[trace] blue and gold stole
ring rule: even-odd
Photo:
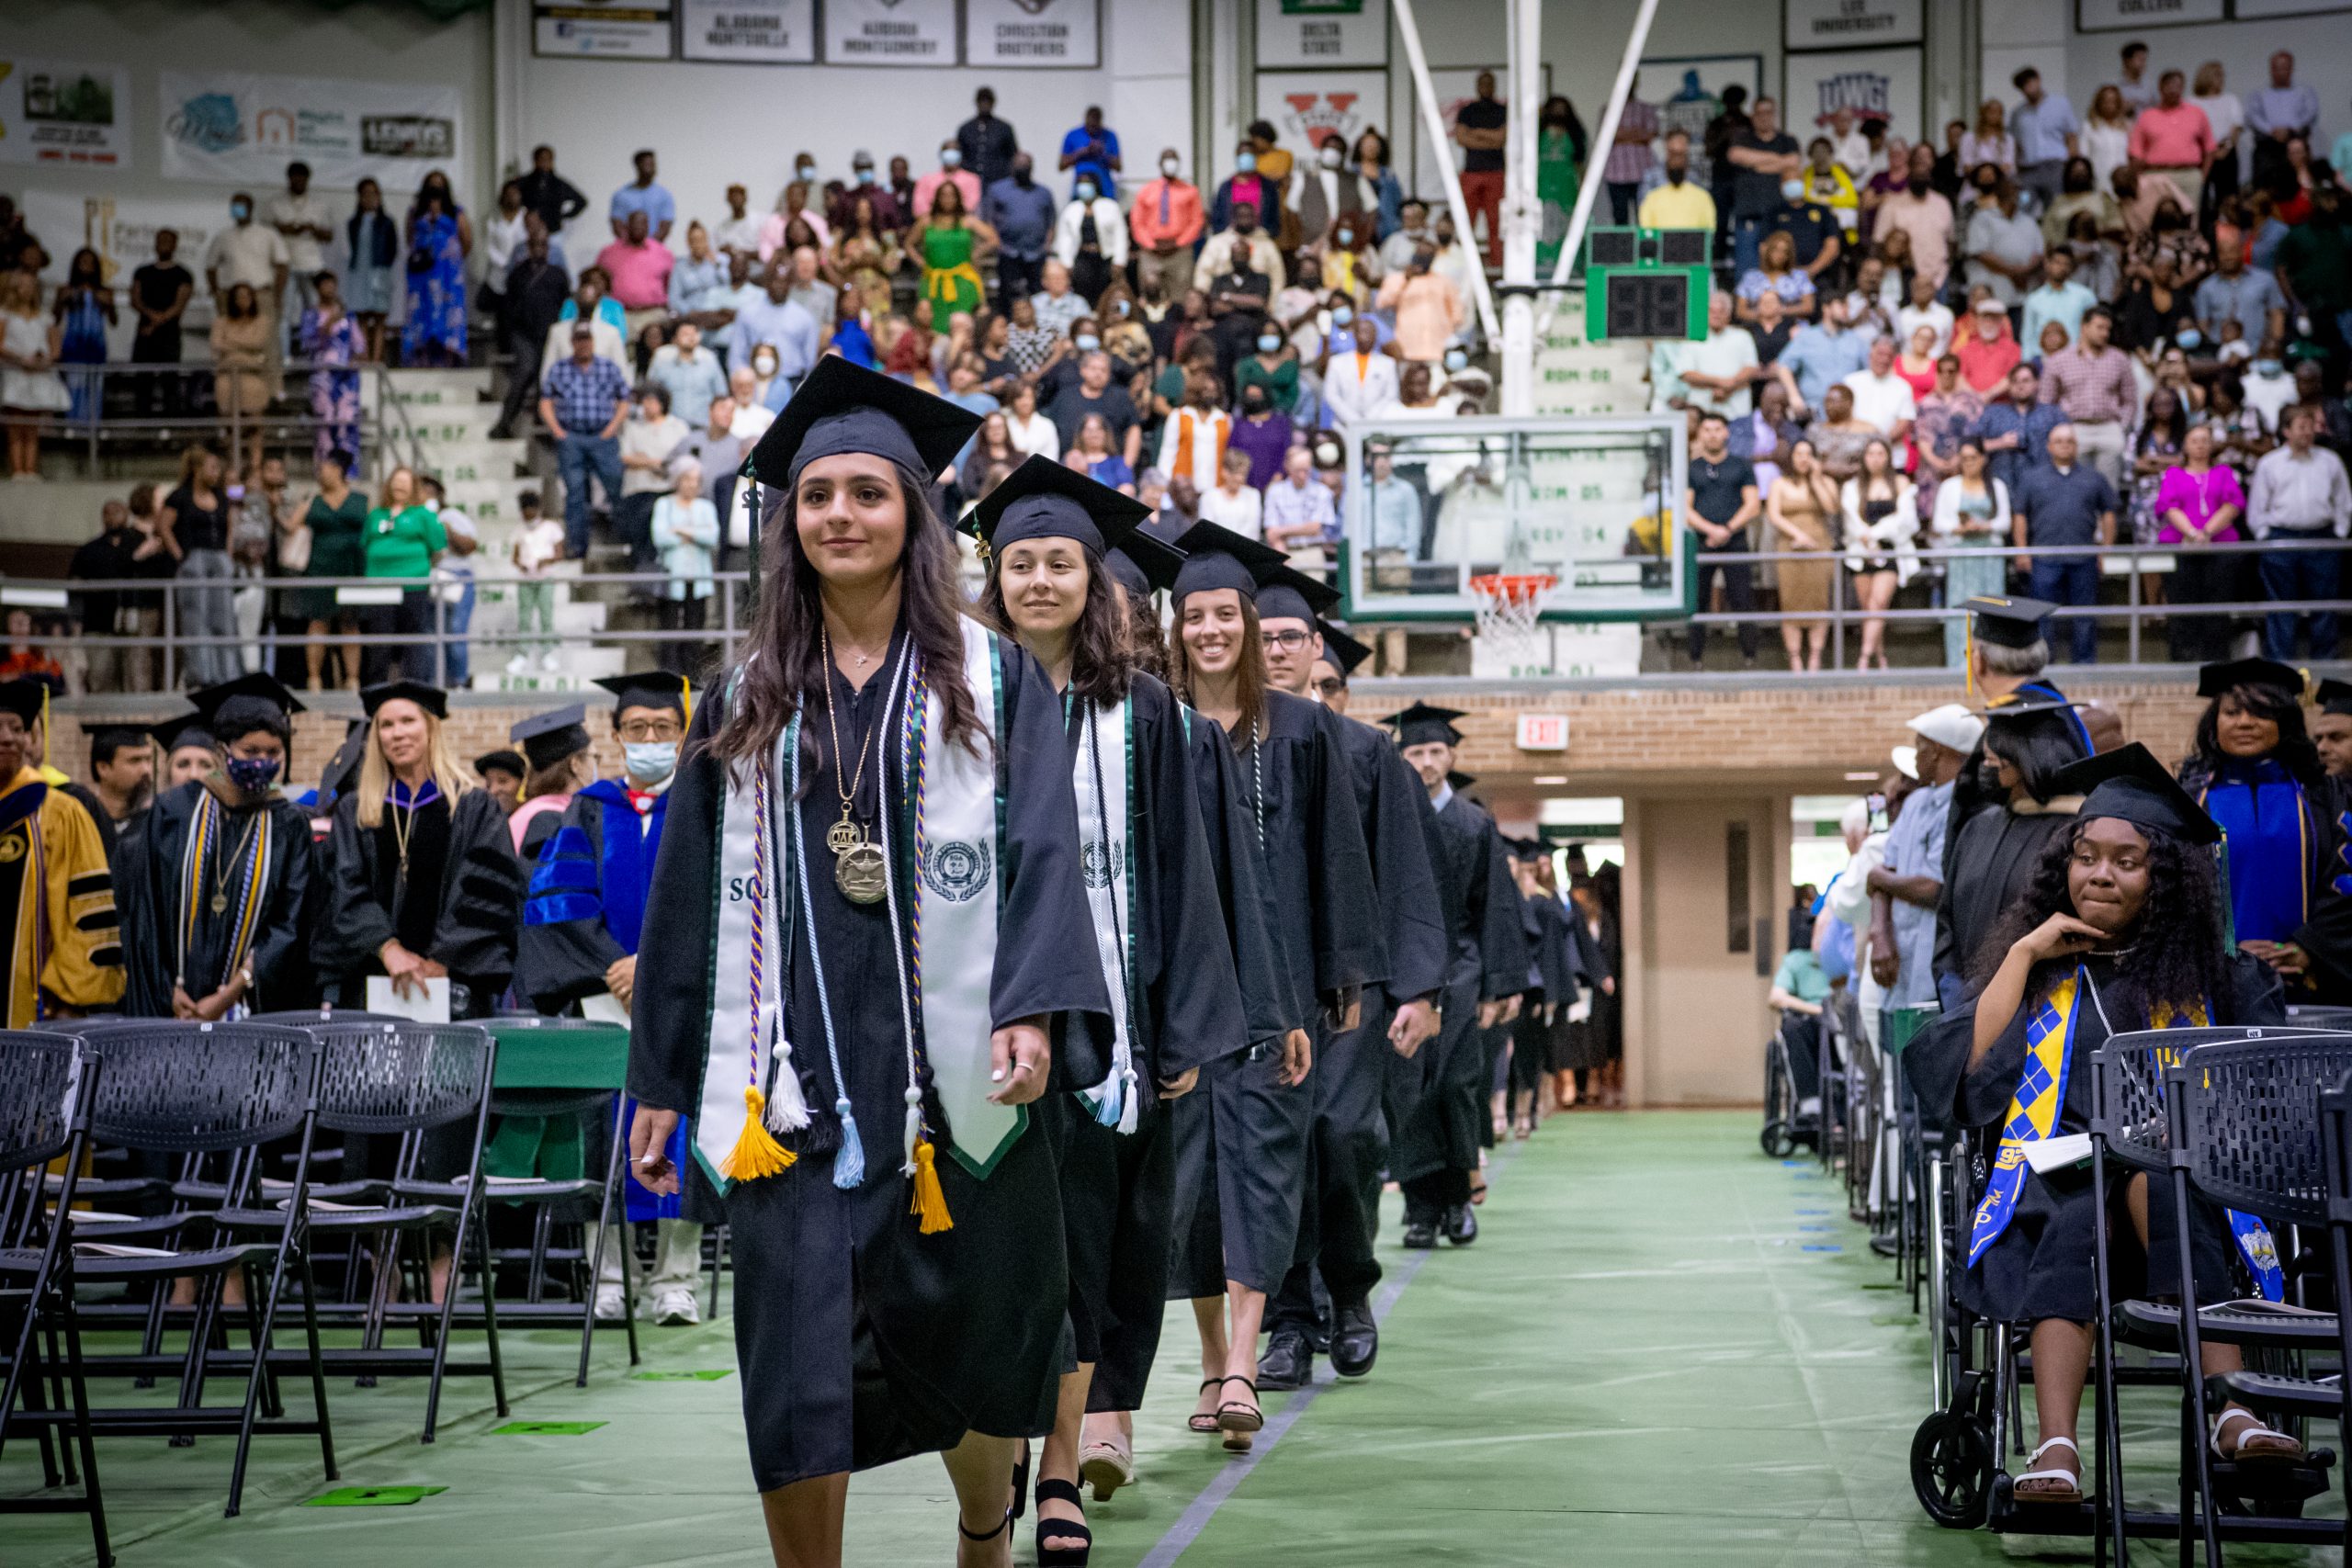
[[[209,789],[203,788],[184,851],[179,889],[180,904],[174,983],[198,1000],[221,987],[242,967],[254,941],[270,885],[275,846],[268,804],[261,805],[245,845],[232,846],[227,839],[228,813]],[[237,891],[225,908],[211,911],[231,918],[230,941],[219,974],[198,976],[193,985],[187,973],[188,956],[208,888],[232,884]],[[237,855],[243,848],[243,865],[219,866],[224,856]],[[231,1016],[242,1016],[247,1006],[243,1003]]]
[[[1973,1215],[1967,1263],[1973,1268],[2009,1225],[2028,1172],[2025,1145],[2048,1138],[2057,1126],[2068,1078],[2079,1006],[2088,983],[2085,970],[2079,964],[2074,974],[2059,981],[2038,1006],[2027,1028],[2027,1062],[2005,1119],[2001,1144],[1984,1194]]]
[[[2256,1215],[2235,1210],[2224,1211],[2234,1241],[2247,1265],[2259,1294],[2267,1301],[2283,1302],[2284,1280],[2274,1240],[2265,1222]],[[2211,1021],[2211,1006],[2202,1001],[2184,1009],[2162,1001],[2151,1008],[2151,1028],[2160,1031],[2179,1027],[2208,1027]],[[2177,1064],[2177,1054],[2168,1049],[2158,1053],[2159,1064],[2167,1067]]]

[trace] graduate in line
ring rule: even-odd
[[[1442,913],[1452,947],[1439,1036],[1415,1061],[1419,1070],[1392,1079],[1390,1175],[1400,1182],[1406,1197],[1405,1247],[1430,1248],[1441,1234],[1453,1246],[1467,1246],[1478,1234],[1472,1210],[1489,1083],[1481,1032],[1504,1023],[1510,1001],[1526,989],[1529,963],[1519,894],[1500,835],[1490,814],[1463,795],[1453,765],[1462,736],[1453,723],[1460,712],[1418,703],[1390,718],[1401,754],[1420,778],[1431,808],[1426,821]]]
[[[698,703],[673,785],[643,928],[628,1089],[639,1100],[629,1156],[650,1189],[675,1192],[681,1173],[663,1151],[682,1117],[692,1117],[691,1154],[723,1191],[737,1269],[735,1326],[752,1471],[779,1564],[838,1564],[849,1473],[922,1452],[942,1452],[956,1495],[959,1564],[1009,1564],[1016,1444],[1051,1434],[1069,1345],[1063,1226],[1054,1152],[1031,1107],[1048,1089],[1098,1086],[1111,1071],[1110,1011],[1083,875],[1063,702],[1034,658],[965,614],[954,539],[925,494],[979,422],[956,406],[833,356],[821,360],[753,452],[749,474],[782,498],[761,543],[761,590],[743,652]]]
[[[1268,1296],[1279,1289],[1295,1260],[1307,1182],[1315,1097],[1307,1083],[1318,1045],[1361,1023],[1363,988],[1383,978],[1386,964],[1340,717],[1317,704],[1269,687],[1255,596],[1260,575],[1283,564],[1278,552],[1211,524],[1200,524],[1179,541],[1187,555],[1175,586],[1177,690],[1193,708],[1218,727],[1234,756],[1266,874],[1267,925],[1288,978],[1290,1016],[1306,1021],[1276,1049],[1261,1043],[1211,1070],[1216,1200],[1226,1285],[1225,1298],[1195,1297],[1195,1320],[1202,1336],[1204,1382],[1195,1419],[1212,1415],[1229,1450],[1246,1450],[1263,1423],[1256,1382],[1257,1344]]]
[[[1978,792],[1982,802],[1958,828],[1959,844],[1947,849],[1947,874],[1938,906],[1937,984],[1945,1007],[1954,1007],[1965,994],[1965,977],[2001,916],[2024,888],[2044,846],[2068,829],[2081,802],[2058,783],[2064,769],[2088,755],[2074,704],[2020,697],[1986,710]]]
[[[2310,733],[2324,769],[2331,780],[2342,781],[2352,777],[2352,683],[2328,677],[2318,682],[2313,694],[2318,705],[2310,721]]]
[[[1312,1184],[1294,1261],[1268,1313],[1269,1345],[1257,1368],[1261,1388],[1295,1389],[1308,1382],[1317,1348],[1327,1348],[1340,1376],[1362,1377],[1371,1371],[1379,1342],[1369,1300],[1382,1275],[1373,1250],[1379,1182],[1386,1154],[1384,1099],[1392,1056],[1412,1057],[1437,1030],[1435,1001],[1444,980],[1445,948],[1419,780],[1383,731],[1343,716],[1340,724],[1357,810],[1372,864],[1374,891],[1387,962],[1387,977],[1365,992],[1362,1021],[1324,1043],[1311,1083],[1315,1107],[1310,1149]],[[1337,605],[1338,591],[1285,565],[1262,570],[1255,601],[1272,688],[1318,701],[1312,672],[1329,652],[1321,614]],[[1329,1305],[1328,1317],[1317,1307],[1317,1275]]]
[[[522,799],[508,818],[508,829],[525,865],[535,864],[547,838],[558,829],[575,793],[594,778],[593,740],[585,726],[585,706],[578,704],[521,719],[510,728],[510,739],[522,750],[526,770]]]
[[[205,715],[198,710],[148,725],[147,733],[154,740],[160,761],[155,772],[155,792],[157,796],[187,783],[200,781],[214,770],[217,761],[214,739],[205,725]]]
[[[38,681],[17,680],[0,683],[0,935],[6,938],[6,966],[0,974],[0,1027],[23,1029],[47,1019],[108,1010],[119,1001],[124,988],[123,959],[106,837],[82,804],[46,783],[36,767],[35,739],[48,689]]]
[[[313,1006],[318,993],[309,955],[316,876],[310,818],[280,790],[291,745],[291,716],[303,706],[277,679],[262,671],[198,692],[194,697],[214,747],[214,765],[202,779],[166,789],[149,813],[119,889],[130,964],[125,1011],[133,1016],[211,1021]]]
[[[1522,994],[1521,1011],[1512,1025],[1504,1103],[1498,1110],[1502,1122],[1519,1140],[1531,1136],[1543,1109],[1544,1089],[1552,1067],[1558,1023],[1585,987],[1599,982],[1582,969],[1572,923],[1557,897],[1544,886],[1543,869],[1550,863],[1550,848],[1538,839],[1508,840],[1514,874],[1522,897],[1522,930],[1531,953],[1527,991]],[[1517,1109],[1523,1094],[1525,1111]]]
[[[1141,1404],[1165,1315],[1173,1214],[1174,1143],[1163,1103],[1193,1091],[1204,1068],[1250,1043],[1187,750],[1186,719],[1165,684],[1129,667],[1127,608],[1104,563],[1108,546],[1127,539],[1149,509],[1082,474],[1035,455],[990,491],[969,518],[989,559],[981,611],[1012,629],[1064,696],[1080,837],[1100,962],[1117,1033],[1109,1076],[1074,1096],[1053,1096],[1048,1121],[1057,1123],[1077,1371],[1063,1375],[1057,1424],[1037,1464],[1036,1556],[1039,1563],[1084,1564],[1091,1544],[1080,1500],[1082,1428],[1087,1412],[1130,1413]],[[1114,1439],[1089,1445],[1098,1501],[1132,1475],[1132,1449]]]

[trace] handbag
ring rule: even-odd
[[[407,256],[406,268],[411,275],[425,274],[431,272],[435,264],[433,250],[426,245],[420,243],[411,249]]]
[[[278,561],[281,571],[287,574],[302,574],[307,572],[312,552],[313,534],[307,522],[296,525],[293,529],[280,532],[278,542]]]

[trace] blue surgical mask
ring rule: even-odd
[[[1801,201],[1805,194],[1805,185],[1802,179],[1790,179],[1783,182],[1781,188],[1784,199],[1792,203]]]
[[[2251,367],[2256,375],[2267,378],[2279,376],[2283,371],[2283,363],[2276,358],[2261,358],[2252,361]]]
[[[2178,346],[2184,350],[2194,350],[2202,345],[2201,333],[2193,328],[2183,328],[2178,333],[2176,340]]]
[[[1257,164],[1257,159],[1254,152],[1243,151],[1237,155],[1235,166],[1238,172],[1246,174],[1254,172]]]
[[[1083,203],[1090,203],[1095,199],[1097,195],[1097,188],[1093,182],[1080,182],[1075,188],[1076,199]]]
[[[1101,341],[1098,335],[1091,333],[1080,333],[1075,336],[1074,341],[1075,346],[1082,352],[1091,352],[1101,347]]]
[[[677,764],[678,743],[673,741],[629,742],[624,745],[626,772],[631,779],[644,784],[657,784],[669,777]]]
[[[870,165],[854,169],[854,176],[857,183],[862,186],[872,186],[876,181],[875,171]]]
[[[232,204],[231,211],[233,220],[241,223],[250,219],[253,209],[249,204],[240,201]]]
[[[1468,364],[1468,356],[1465,351],[1459,348],[1448,349],[1443,356],[1443,365],[1448,373],[1458,372],[1465,368]]]
[[[952,170],[957,168],[961,163],[961,155],[958,150],[951,148],[943,151],[940,160],[943,167]]]
[[[1343,327],[1351,324],[1353,319],[1353,310],[1348,307],[1334,307],[1330,313],[1332,324]]]
[[[817,171],[814,164],[803,163],[797,165],[796,173],[798,179],[805,182],[811,180],[815,177]]]
[[[257,758],[250,759],[232,757],[225,760],[224,772],[232,784],[241,792],[249,795],[256,795],[266,792],[276,781],[281,767],[279,760],[272,758]]]
[[[1279,333],[1261,333],[1257,340],[1258,350],[1261,353],[1272,353],[1278,350],[1283,341]]]

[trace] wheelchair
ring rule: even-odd
[[[1798,1014],[1786,1015],[1765,1044],[1764,1118],[1758,1142],[1763,1152],[1775,1159],[1790,1158],[1802,1147],[1813,1153],[1826,1168],[1835,1161],[1844,1140],[1846,1074],[1837,1046],[1843,1038],[1834,1000],[1818,1019]]]
[[[2309,1447],[2298,1462],[2238,1466],[2211,1451],[2207,1416],[2247,1382],[2256,1391],[2240,1402],[2308,1416],[2315,1402],[2264,1401],[2258,1389],[2279,1380],[2252,1373],[2189,1377],[2205,1343],[2233,1342],[2267,1364],[2301,1365],[2312,1352],[2337,1355],[2336,1315],[2253,1298],[2183,1312],[2177,1302],[2196,1299],[2186,1244],[2174,1301],[2115,1301],[2107,1226],[2095,1226],[2096,1317],[2086,1427],[2098,1439],[2083,1450],[2084,1500],[2073,1505],[2017,1501],[2007,1459],[2023,1451],[2023,1390],[2034,1381],[2024,1325],[1978,1318],[1957,1298],[1971,1212],[1998,1144],[1996,1129],[1954,1135],[1931,1174],[1928,1217],[1933,1409],[1916,1431],[1909,1461],[1916,1495],[1930,1518],[1944,1528],[2094,1539],[2098,1561],[2124,1563],[2131,1538],[2177,1540],[2185,1562],[2201,1540],[2207,1563],[2219,1568],[2224,1540],[2317,1544],[2344,1540],[2346,1521],[2302,1517],[2304,1503],[2330,1488],[2334,1454]],[[2292,1025],[2287,1030],[2199,1028],[2116,1035],[2091,1057],[2093,1200],[2105,1213],[2112,1182],[2147,1175],[2152,1204],[2169,1197],[2179,1235],[2189,1235],[2193,1200],[2238,1205],[2273,1223],[2323,1221],[2319,1097],[2352,1073],[2352,1037]],[[2171,1512],[2121,1505],[2120,1389],[2167,1387],[2180,1400],[2179,1501]],[[2145,1366],[2120,1366],[2119,1343],[2149,1352]],[[2326,1383],[2324,1399],[2340,1411],[2341,1382]],[[2291,1240],[2282,1254],[2290,1269],[2301,1260]],[[2232,1271],[2242,1286],[2252,1278],[2236,1258]],[[2290,1299],[2304,1283],[2290,1275]]]

